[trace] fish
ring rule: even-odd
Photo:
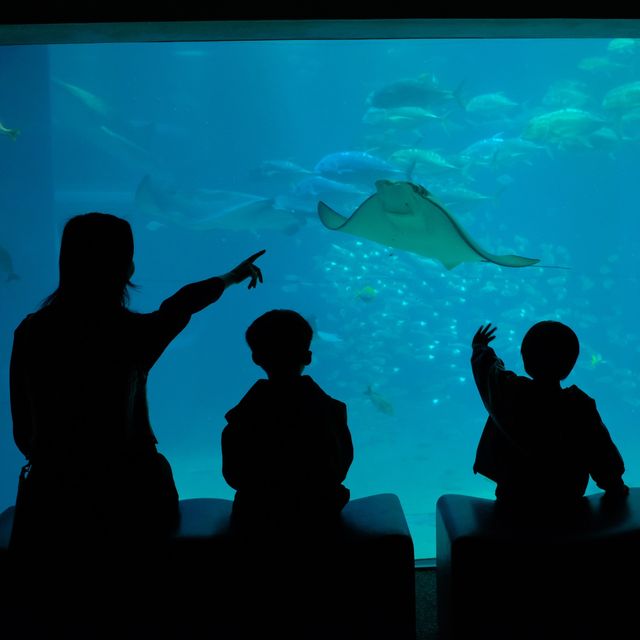
[[[418,128],[428,122],[437,121],[442,120],[442,116],[436,114],[429,110],[422,107],[414,106],[399,106],[397,107],[385,108],[371,107],[366,111],[362,119],[363,124],[391,129],[400,129],[398,128],[413,129]]]
[[[292,192],[298,196],[309,196],[317,199],[337,194],[351,196],[361,196],[370,195],[357,186],[346,182],[335,180],[318,175],[312,175],[301,180],[293,187]]]
[[[67,92],[81,102],[88,110],[105,119],[111,119],[114,114],[113,109],[108,103],[98,96],[76,85],[66,82],[54,77],[52,80],[57,85],[61,87]]]
[[[349,218],[336,212],[322,201],[318,201],[318,215],[322,223],[327,229],[346,233],[377,242],[386,246],[411,252],[438,261],[449,271],[464,262],[488,262],[507,267],[525,267],[537,264],[539,259],[513,255],[495,255],[482,248],[463,228],[457,220],[423,186],[405,181],[380,180],[375,183],[376,193],[366,199]]]
[[[460,87],[453,91],[441,87],[437,78],[432,74],[425,73],[415,78],[402,78],[371,92],[367,97],[366,103],[368,107],[373,107],[385,109],[391,108],[413,106],[422,107],[428,109],[436,105],[459,99]]]
[[[146,160],[151,155],[147,150],[123,135],[104,125],[101,125],[98,130],[103,134],[131,152]]]
[[[321,158],[314,167],[314,173],[328,179],[355,184],[372,184],[376,179],[404,177],[406,173],[403,168],[398,167],[365,151],[343,151],[331,153]]]
[[[625,112],[640,107],[640,81],[634,81],[613,88],[606,93],[602,100],[602,108],[609,111],[618,111]]]
[[[369,302],[373,301],[377,297],[378,291],[373,287],[369,285],[366,285],[359,290],[356,294],[357,298],[365,302]]]
[[[464,105],[466,112],[475,116],[483,118],[488,118],[502,116],[512,112],[519,105],[508,97],[502,92],[493,92],[474,96]]]
[[[4,135],[8,137],[12,140],[15,141],[20,133],[21,133],[19,129],[9,128],[4,125],[0,121],[0,135]]]
[[[372,193],[372,187],[365,191],[356,185],[330,179],[317,175],[311,175],[299,181],[286,193],[279,194],[276,198],[278,205],[284,208],[305,212],[307,218],[316,217],[317,200],[322,200],[339,209],[343,208],[352,208],[364,198]]]
[[[469,208],[481,203],[494,200],[496,196],[487,195],[470,189],[464,185],[452,182],[446,182],[448,183],[438,184],[437,188],[432,184],[432,193],[437,193],[438,201],[447,209],[454,207],[458,212],[462,211],[467,212]]]
[[[275,159],[263,161],[249,172],[249,176],[252,181],[267,184],[270,191],[284,190],[288,190],[295,186],[296,182],[313,174],[313,172],[290,160],[282,160]]]
[[[418,148],[406,148],[395,151],[389,158],[389,161],[395,165],[402,167],[407,171],[423,172],[444,171],[459,168],[450,162],[443,156],[435,150]]]
[[[1,246],[0,247],[0,271],[1,271],[7,274],[6,281],[7,282],[14,280],[18,280],[19,276],[15,273],[11,256],[8,251],[8,250]]]
[[[578,62],[578,69],[592,73],[599,73],[605,75],[610,75],[625,69],[626,65],[622,63],[605,56],[594,56],[584,58]]]
[[[545,147],[532,141],[517,137],[504,137],[502,133],[497,133],[490,137],[475,141],[457,154],[457,161],[462,167],[463,175],[468,176],[470,171],[479,167],[485,167],[495,170],[514,165],[518,162],[529,163],[531,157],[535,154],[546,151]]]
[[[305,222],[307,218],[295,211],[279,206],[275,199],[235,191],[200,189],[186,190],[177,190],[157,183],[147,174],[139,184],[134,199],[137,210],[153,221],[167,221],[180,227],[195,231],[221,230],[236,231],[248,231],[277,230],[287,233],[296,232]]]
[[[587,105],[592,99],[589,94],[589,89],[587,84],[583,82],[575,80],[559,80],[551,85],[548,89],[543,98],[542,103],[547,106],[561,108],[571,107],[576,108],[581,108]]]
[[[302,176],[310,176],[313,172],[290,160],[265,160],[260,163],[253,173],[256,177],[263,178],[267,178],[278,177],[284,175],[291,178],[299,178]]]
[[[370,383],[365,390],[364,395],[368,397],[376,409],[380,412],[389,416],[393,416],[395,412],[393,404],[379,393],[373,390],[372,386]]]
[[[310,326],[312,327],[313,335],[325,342],[332,343],[338,343],[343,342],[343,339],[337,334],[320,330],[317,329],[317,317],[312,314],[305,317]]]
[[[532,118],[527,124],[521,138],[540,144],[550,144],[562,149],[575,147],[578,142],[585,140],[587,136],[607,123],[604,119],[586,110],[573,108],[564,108],[539,115]]]
[[[628,56],[635,54],[640,50],[640,40],[632,38],[614,38],[607,44],[607,51],[608,51],[617,55]]]

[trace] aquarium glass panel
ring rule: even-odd
[[[130,221],[135,237],[134,310],[151,311],[185,283],[223,273],[260,248],[264,284],[250,291],[243,285],[229,289],[218,302],[196,315],[151,370],[148,383],[150,414],[160,448],[172,465],[181,497],[234,497],[221,474],[220,436],[227,412],[264,373],[253,362],[243,334],[252,319],[272,308],[294,308],[314,327],[313,359],[306,371],[331,395],[345,402],[356,455],[346,480],[353,499],[380,492],[399,495],[419,559],[435,557],[435,505],[440,494],[455,493],[492,498],[495,484],[473,473],[474,452],[487,416],[470,370],[471,338],[480,325],[491,321],[499,328],[493,345],[507,368],[524,375],[519,349],[524,332],[537,320],[552,319],[571,325],[581,341],[580,359],[564,385],[576,384],[593,397],[625,460],[627,484],[640,484],[638,274],[640,249],[640,41],[628,38],[476,39],[302,40],[26,45],[0,46],[0,509],[13,503],[22,458],[12,439],[8,371],[14,327],[57,286],[57,257],[62,227],[70,216],[89,211],[114,212]],[[78,460],[78,474],[91,459]]]

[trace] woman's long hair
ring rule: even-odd
[[[60,303],[93,306],[127,306],[129,299],[128,288],[134,286],[130,280],[132,270],[134,247],[133,235],[129,222],[109,213],[91,212],[71,217],[65,225],[62,236],[59,258],[59,284],[56,290],[43,301],[42,307],[56,305]]]

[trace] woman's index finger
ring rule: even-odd
[[[255,261],[258,257],[262,256],[266,251],[266,249],[263,249],[254,254],[247,259],[246,262],[251,262]]]

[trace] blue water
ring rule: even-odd
[[[149,312],[184,283],[224,272],[255,251],[267,248],[260,262],[266,282],[254,291],[232,287],[218,303],[199,314],[167,350],[148,379],[150,410],[160,449],[172,463],[181,497],[233,497],[221,474],[220,436],[225,414],[263,372],[252,363],[242,334],[254,317],[273,307],[295,308],[314,322],[313,362],[307,370],[329,393],[347,403],[356,456],[346,482],[354,498],[377,492],[396,492],[406,512],[418,559],[435,557],[435,501],[443,492],[492,497],[494,485],[471,472],[475,448],[486,416],[469,372],[470,340],[480,323],[497,323],[496,350],[510,368],[523,374],[518,345],[528,326],[541,319],[557,319],[572,326],[581,340],[581,356],[566,384],[577,384],[593,397],[627,464],[626,483],[640,483],[638,292],[640,145],[640,98],[631,92],[622,107],[608,107],[602,101],[610,90],[640,80],[640,44],[608,39],[237,42],[23,46],[0,48],[0,123],[19,132],[15,140],[0,134],[0,248],[6,250],[20,279],[0,283],[0,509],[13,502],[21,459],[11,437],[8,373],[13,328],[57,285],[57,253],[61,227],[72,214],[98,209],[129,218],[136,238],[133,309]],[[464,263],[450,270],[423,256],[322,227],[314,208],[321,197],[347,218],[374,189],[375,175],[350,194],[312,191],[313,168],[330,153],[364,151],[384,160],[406,147],[435,151],[454,168],[417,167],[409,177],[449,203],[446,207],[478,243],[494,254],[512,253],[540,259],[544,267],[510,268],[488,263]],[[365,123],[369,95],[424,74],[441,99],[422,107],[432,115],[408,125],[398,111],[372,114],[388,118],[385,126]],[[239,194],[272,199],[296,216],[269,229],[269,207],[239,221],[240,209],[221,222],[221,214],[241,200]],[[561,127],[548,113],[579,108],[581,117]],[[462,157],[473,143],[497,150],[482,159]],[[455,199],[449,192],[464,187],[486,198],[470,202]],[[494,102],[486,116],[470,108],[477,95]],[[538,148],[522,151],[506,145],[526,136]],[[135,195],[145,177],[152,186],[146,200]],[[545,131],[532,126],[540,116],[552,120]],[[284,161],[295,164],[297,171],[278,171]]]

